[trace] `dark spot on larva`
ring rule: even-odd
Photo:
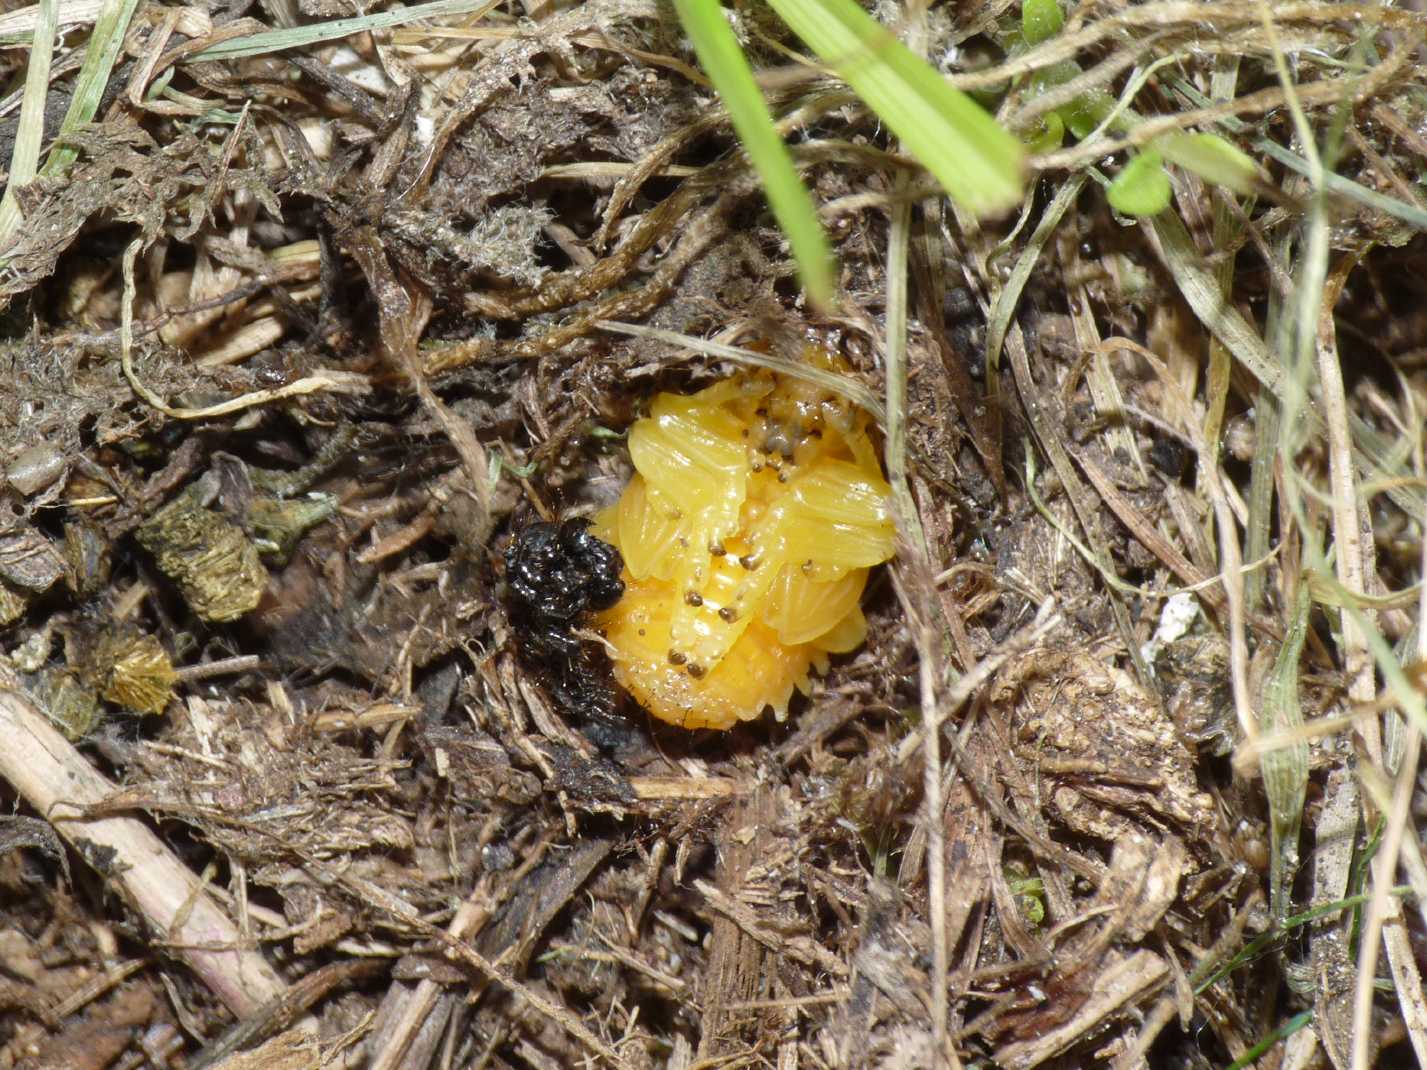
[[[760,563],[759,559],[753,555],[743,555],[738,560],[740,565],[745,569],[749,571],[755,571]]]
[[[726,606],[718,609],[718,616],[727,623],[732,623],[737,620],[738,613],[731,607]]]
[[[646,630],[643,628],[638,628],[638,635],[642,637],[646,636]]]
[[[675,650],[670,650],[668,654],[668,659],[670,663],[677,666],[684,665],[687,661],[687,656]]]
[[[779,483],[787,483],[789,478],[787,472],[780,470],[778,473],[778,479]]]
[[[705,673],[705,669],[701,665],[695,664],[690,664],[687,668],[688,675],[695,679],[701,678]]]
[[[685,593],[684,599],[687,605],[696,607],[702,605],[704,600],[698,592],[694,591],[689,591]]]
[[[714,556],[724,556],[728,552],[721,542],[714,542],[710,544],[709,549],[710,554]]]
[[[809,559],[801,564],[800,567],[801,571],[806,575],[811,575],[814,565],[813,559]]]

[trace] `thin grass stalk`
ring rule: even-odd
[[[75,81],[74,94],[60,128],[61,142],[54,146],[42,170],[44,176],[53,177],[66,173],[78,154],[78,148],[62,142],[63,136],[94,120],[139,0],[110,0],[101,11],[95,23],[81,68]]]
[[[0,203],[0,250],[8,245],[21,219],[16,192],[34,178],[37,172],[43,135],[45,108],[58,22],[58,0],[40,0],[38,21],[34,32],[33,45],[29,54],[23,98],[5,193]]]
[[[1293,881],[1299,865],[1299,839],[1308,778],[1309,747],[1303,739],[1263,752],[1260,762],[1270,814],[1270,905],[1273,918],[1280,926],[1290,913]],[[1261,733],[1290,733],[1304,725],[1299,692],[1300,664],[1310,610],[1308,585],[1299,581],[1284,640],[1263,685],[1260,719]]]
[[[727,21],[720,0],[673,0],[674,7],[703,67],[715,87],[747,155],[762,180],[767,201],[791,247],[805,289],[815,302],[827,308],[834,301],[834,257],[807,188],[803,185],[786,145],[776,130],[768,108],[741,47]]]

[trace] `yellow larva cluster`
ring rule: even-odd
[[[636,472],[618,504],[598,516],[593,532],[623,553],[627,590],[621,601],[596,619],[610,646],[615,676],[643,707],[658,718],[686,728],[726,728],[757,717],[770,705],[782,720],[795,687],[807,692],[810,669],[826,670],[827,654],[851,651],[864,641],[867,625],[858,604],[871,567],[893,556],[894,540],[887,485],[867,430],[867,417],[843,398],[796,378],[760,373],[732,377],[693,395],[660,394],[629,433],[629,448]],[[836,360],[812,346],[804,359],[831,371]]]

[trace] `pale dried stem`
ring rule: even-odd
[[[906,329],[909,237],[911,225],[911,205],[904,202],[893,208],[889,239],[887,278],[887,469],[906,565],[897,569],[897,589],[909,619],[918,654],[918,675],[923,724],[925,825],[927,838],[928,909],[932,940],[931,998],[935,1047],[950,1067],[961,1065],[948,1036],[948,992],[949,960],[945,904],[945,832],[941,790],[942,764],[935,667],[940,663],[931,616],[934,594],[928,548],[907,480],[905,452],[907,368]]]
[[[1366,594],[1372,540],[1364,538],[1351,450],[1347,401],[1337,344],[1333,309],[1353,261],[1344,261],[1331,274],[1319,308],[1316,352],[1322,411],[1327,433],[1333,535],[1337,578],[1350,596]],[[1341,642],[1348,701],[1371,703],[1376,696],[1374,665],[1365,629],[1372,627],[1372,611],[1364,609],[1361,616],[1350,612],[1341,615]],[[1360,944],[1353,1012],[1351,1063],[1355,1070],[1365,1070],[1369,1066],[1374,979],[1379,949],[1380,930],[1368,932]],[[1368,759],[1378,768],[1384,766],[1380,720],[1374,717],[1354,721]],[[1375,863],[1374,900],[1386,896],[1386,886],[1379,877],[1380,867]],[[1395,850],[1388,871],[1396,870]]]
[[[1406,838],[1416,784],[1421,746],[1420,718],[1408,715],[1394,792],[1386,809],[1387,825],[1380,848],[1373,860],[1373,888],[1365,919],[1355,1006],[1354,1065],[1369,1057],[1365,1024],[1372,1011],[1376,951],[1379,938],[1384,942],[1404,1023],[1420,1065],[1427,1066],[1427,999],[1424,995],[1421,975],[1408,934],[1403,902],[1391,894],[1400,860],[1411,871],[1415,859]],[[1418,628],[1417,658],[1427,657],[1427,634]],[[1427,585],[1419,595],[1419,622],[1427,618]],[[1416,452],[1416,466],[1419,473],[1424,465],[1419,442]],[[1422,566],[1427,566],[1427,539],[1422,544]]]
[[[1402,900],[1391,894],[1411,815],[1411,803],[1420,756],[1421,733],[1415,721],[1409,720],[1405,745],[1395,787],[1386,814],[1387,826],[1373,864],[1373,886],[1364,923],[1356,997],[1361,1000],[1364,989],[1367,993],[1367,1015],[1371,1015],[1378,943],[1384,942],[1400,1008],[1420,1066],[1427,1066],[1427,1002],[1423,995],[1422,979],[1406,928]],[[1363,1012],[1360,1002],[1355,1004],[1354,1067],[1366,1067],[1371,1053],[1367,1040],[1369,1035],[1360,1016]]]
[[[174,407],[144,384],[138,377],[133,365],[133,308],[136,289],[134,275],[135,260],[142,246],[142,239],[136,239],[127,247],[122,260],[124,292],[121,308],[121,368],[135,394],[146,403],[171,418],[185,420],[206,420],[290,398],[322,392],[361,394],[371,390],[370,380],[365,375],[333,369],[324,369],[279,388],[255,391],[217,404],[200,408]]]
[[[422,979],[407,996],[396,1023],[390,1028],[370,1066],[370,1070],[396,1070],[403,1065],[411,1042],[434,1009],[446,987],[430,979]],[[489,910],[485,904],[469,898],[461,906],[447,928],[447,934],[454,940],[464,940],[484,926],[489,917]]]
[[[103,806],[118,793],[118,787],[96,771],[23,694],[11,686],[0,691],[0,774],[37,813],[46,818],[83,858],[96,865],[103,859],[101,873],[199,978],[238,1018],[246,1017],[283,994],[287,987],[260,953],[246,948],[234,923],[205,890],[202,882],[170,852],[143,821],[128,817],[85,818],[84,813]]]

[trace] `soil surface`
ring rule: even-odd
[[[1422,18],[1376,5],[1085,4],[1035,50],[1020,39],[1016,5],[878,5],[875,13],[1033,145],[1023,211],[976,225],[944,198],[871,113],[761,6],[730,11],[837,251],[839,305],[811,308],[751,170],[669,7],[625,0],[487,5],[256,54],[208,53],[269,29],[368,14],[343,0],[135,9],[93,122],[57,138],[93,25],[60,24],[42,143],[65,163],[8,192],[23,220],[0,247],[0,807],[0,1068],[641,1068],[1410,1066],[1427,1054],[1419,764],[1427,343]],[[580,522],[617,500],[633,470],[625,435],[660,391],[688,393],[761,364],[796,376],[808,344],[837,354],[845,403],[867,406],[889,478],[899,548],[866,587],[867,643],[832,660],[780,722],[769,713],[727,731],[688,732],[654,719],[614,687],[587,612],[611,604],[615,571]],[[1112,210],[1105,183],[1173,130],[1218,132],[1260,168],[1253,188],[1235,193],[1173,165],[1169,208],[1138,220]],[[1093,92],[1123,95],[1141,125],[1045,140],[1060,111]],[[16,143],[27,49],[10,47],[0,151]]]

